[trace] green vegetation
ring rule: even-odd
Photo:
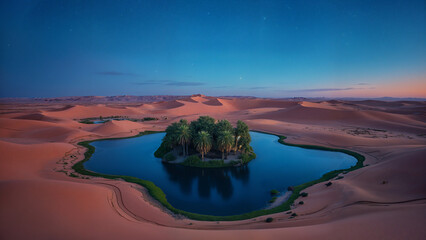
[[[79,123],[88,124],[93,124],[94,122],[90,120],[84,119],[83,119],[79,121]]]
[[[276,201],[277,197],[275,197],[275,196],[270,199],[272,200],[269,200],[269,203],[272,203]]]
[[[158,118],[150,117],[145,117],[141,120],[144,121],[153,121],[158,120]]]
[[[256,154],[253,152],[250,152],[246,153],[242,153],[240,156],[240,163],[242,164],[246,164],[252,160],[256,158]]]
[[[356,165],[350,168],[341,170],[336,170],[326,173],[320,178],[297,186],[293,186],[293,191],[288,200],[280,205],[270,209],[263,209],[250,212],[244,214],[228,216],[217,216],[198,214],[184,211],[173,207],[167,200],[166,196],[162,190],[150,181],[139,179],[135,177],[115,175],[102,174],[86,170],[82,164],[89,159],[96,149],[89,144],[94,141],[84,141],[77,144],[87,148],[87,150],[84,154],[85,158],[81,161],[76,163],[72,168],[78,173],[84,175],[97,177],[101,177],[109,179],[122,179],[129,182],[138,184],[146,188],[151,196],[172,212],[176,214],[180,214],[194,220],[211,221],[232,221],[248,219],[270,214],[287,211],[290,210],[290,206],[295,202],[302,190],[319,183],[335,178],[339,173],[348,172],[361,168],[365,159],[363,155],[344,149],[335,149],[324,147],[309,145],[301,145],[289,144],[284,142],[285,136],[279,136],[279,142],[286,145],[312,149],[342,152],[355,157],[358,161]],[[155,133],[150,131],[146,131],[140,133],[134,137]],[[196,161],[195,157],[199,158],[193,155],[187,158]],[[297,216],[297,213],[292,213],[291,218]],[[111,140],[109,139],[94,140],[96,141],[105,140]]]
[[[212,140],[211,136],[208,132],[204,131],[200,131],[194,140],[194,144],[196,149],[201,153],[202,159],[204,162],[204,155],[208,152],[209,152],[212,147]]]
[[[121,116],[115,115],[117,116],[110,116],[104,117],[100,116],[98,117],[84,118],[79,120],[80,123],[89,124],[94,124],[94,121],[102,121],[106,122],[112,120],[116,120],[118,121],[123,120],[127,120],[135,122],[141,122],[158,120],[158,118],[150,117],[145,117],[141,119],[137,118],[130,118],[127,116]]]
[[[186,160],[182,164],[187,166],[202,167],[218,167],[233,166],[238,164],[242,165],[248,163],[256,157],[250,144],[251,140],[248,127],[243,121],[238,121],[235,129],[228,120],[221,120],[217,121],[209,116],[202,116],[190,123],[186,120],[182,120],[173,123],[167,127],[165,136],[160,146],[153,155],[159,158],[164,158],[168,152],[176,156],[180,155],[184,157],[194,155],[198,152],[201,158],[201,162],[191,158],[190,161]],[[229,153],[238,156],[239,161],[231,161],[226,163],[222,160],[228,159]],[[206,155],[210,159],[214,159],[207,161],[210,163],[204,163]],[[217,161],[220,157],[222,161]]]
[[[192,155],[188,157],[187,157],[184,163],[185,166],[185,164],[190,165],[195,164],[202,161],[201,160],[198,156],[199,155]]]
[[[227,167],[232,166],[235,164],[233,163],[224,164],[223,160],[218,160],[202,161],[197,155],[193,155],[189,157],[182,163],[182,165],[187,166],[204,168],[208,168]]]
[[[78,175],[74,174],[75,173],[70,173],[69,176],[71,177],[78,178]]]
[[[163,141],[158,149],[154,152],[154,156],[158,158],[163,158],[166,154],[172,150],[172,148],[167,142]]]
[[[271,190],[270,193],[271,195],[275,195],[279,194],[279,191],[275,189]]]
[[[230,130],[219,131],[217,138],[217,147],[222,153],[222,160],[225,159],[225,152],[227,157],[233,146],[234,142],[234,137]]]
[[[176,160],[176,157],[171,153],[167,153],[164,157],[165,160],[168,161],[172,161]]]
[[[242,121],[237,121],[237,126],[235,130],[235,145],[236,151],[242,150],[241,151],[244,153],[253,151],[250,145],[249,145],[251,141],[251,137],[249,133],[249,129],[247,125]]]

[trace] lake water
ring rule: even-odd
[[[195,213],[222,216],[240,214],[267,207],[271,198],[270,190],[276,189],[284,193],[288,187],[297,185],[320,178],[323,174],[332,170],[345,169],[355,165],[357,160],[353,157],[344,153],[306,149],[288,146],[278,143],[278,137],[263,133],[251,132],[252,141],[251,145],[258,157],[244,167],[236,167],[209,169],[203,169],[163,163],[161,159],[155,158],[153,154],[160,144],[165,133],[152,134],[135,138],[98,141],[91,143],[96,149],[90,160],[84,163],[85,168],[99,173],[132,176],[152,181],[163,190],[169,202],[176,208]]]
[[[94,123],[92,124],[101,124],[106,122],[107,121],[100,120],[96,120],[92,122]]]

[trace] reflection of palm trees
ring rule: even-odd
[[[203,198],[209,198],[210,196],[210,191],[211,189],[210,184],[210,180],[208,175],[204,175],[203,173],[203,169],[202,168],[201,175],[198,176],[198,195]]]
[[[249,175],[249,171],[250,173],[248,165],[241,165],[243,166],[235,167],[231,168],[230,171],[233,177],[237,179],[242,181],[245,185],[248,183],[250,174]]]
[[[174,182],[178,183],[180,190],[186,195],[190,195],[192,188],[193,180],[197,177],[193,174],[191,174],[191,169],[188,168],[183,166],[173,164],[163,163],[163,167],[166,171],[168,173],[169,179],[173,182]]]
[[[212,185],[216,188],[219,194],[225,200],[231,198],[231,197],[233,193],[233,186],[231,180],[231,179],[227,173],[230,170],[228,169],[217,169],[221,171],[218,171],[216,172],[217,176],[215,180]]]
[[[215,188],[220,196],[225,200],[231,198],[233,194],[233,188],[231,176],[238,180],[242,180],[243,183],[247,183],[249,176],[248,166],[238,167],[202,169],[204,168],[187,167],[173,164],[163,163],[164,168],[168,174],[170,180],[177,183],[180,189],[184,194],[189,195],[191,192],[193,181],[198,178],[198,195],[203,198],[210,198],[211,194],[211,190]]]
[[[233,188],[232,184],[231,179],[227,173],[230,169],[205,169],[209,171],[205,174],[198,177],[198,190],[199,196],[205,198],[209,198],[210,196],[211,189],[216,188],[218,193],[224,200],[228,199],[232,196],[233,192]]]

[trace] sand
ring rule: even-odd
[[[47,104],[13,104],[1,105],[0,124],[0,239],[227,239],[426,239],[426,203],[426,114],[424,102],[338,101],[314,102],[303,102],[266,99],[216,98],[200,95],[178,100],[136,105],[90,104],[68,105],[57,103]],[[83,157],[84,149],[75,144],[80,141],[99,138],[131,136],[145,130],[164,130],[167,125],[182,118],[192,120],[201,115],[210,115],[218,119],[227,119],[234,123],[238,120],[245,120],[252,129],[289,136],[287,142],[311,144],[349,149],[365,155],[367,167],[343,175],[343,179],[332,181],[330,188],[321,183],[304,190],[310,195],[303,199],[304,205],[294,204],[292,211],[298,214],[297,218],[289,219],[289,214],[281,213],[236,222],[203,222],[172,215],[149,196],[144,188],[127,182],[97,178],[76,178],[69,176],[73,171],[69,168]],[[126,116],[134,118],[157,117],[158,121],[139,122],[123,121],[112,121],[102,124],[82,124],[74,119],[114,115]],[[263,221],[269,216],[275,220],[270,224]]]

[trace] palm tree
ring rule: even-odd
[[[209,133],[205,131],[200,131],[194,140],[194,144],[197,150],[201,153],[202,157],[202,160],[204,160],[204,154],[211,150],[212,144],[212,139]]]
[[[173,123],[167,127],[166,130],[166,134],[163,140],[168,146],[174,150],[175,150],[175,146],[179,144],[177,138],[177,136],[179,125],[178,123]]]
[[[226,152],[226,159],[228,155],[228,154],[231,150],[234,144],[234,138],[233,134],[229,131],[225,130],[227,131],[222,131],[218,134],[217,141],[217,145],[219,150],[222,151],[222,161],[224,158],[224,152]]]
[[[242,146],[241,142],[246,142],[247,140],[247,136],[250,137],[249,133],[249,129],[247,125],[247,124],[240,120],[237,121],[237,126],[235,129],[235,144],[234,146],[236,151],[240,150]],[[251,140],[251,139],[247,141],[250,142]]]
[[[186,124],[180,124],[177,130],[177,134],[176,139],[177,137],[177,142],[181,145],[182,145],[183,152],[183,156],[186,156],[188,153],[188,145],[190,141],[191,136],[189,128],[190,127]]]

